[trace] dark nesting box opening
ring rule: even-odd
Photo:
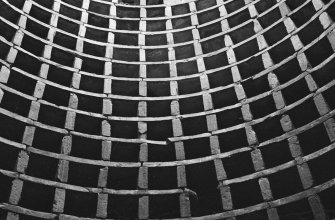
[[[216,22],[216,23],[209,25],[204,26],[200,28],[199,29],[200,38],[202,38],[203,39],[208,37],[219,33],[222,32],[221,24],[220,22]]]
[[[112,101],[113,107],[113,115],[115,116],[132,117],[136,117],[138,114],[138,101],[130,100],[128,100],[116,99]]]
[[[4,37],[7,41],[11,41],[13,38],[16,32],[16,31],[17,30],[12,27],[7,25],[5,22],[1,21],[0,22],[0,29],[5,31],[1,32],[3,33],[0,33],[0,36]]]
[[[264,32],[264,37],[268,45],[270,46],[276,43],[281,40],[285,37],[286,37],[288,33],[287,32],[286,28],[283,22],[282,22],[269,29],[268,31]]]
[[[37,56],[41,56],[44,49],[44,44],[40,41],[26,34],[25,34],[22,40],[21,44],[21,48],[22,48],[32,53]]]
[[[122,18],[139,18],[140,16],[140,12],[139,8],[135,8],[127,7],[118,6],[117,8],[116,6],[116,13],[117,17]]]
[[[297,201],[280,206],[277,209],[280,219],[287,219],[287,220],[291,219],[295,219],[314,220],[315,219],[311,208],[307,200],[308,199],[302,199]]]
[[[285,100],[285,103],[288,105],[300,100],[301,99],[310,94],[310,93],[306,80],[303,78],[298,81],[282,89],[282,93]],[[293,94],[295,95],[292,95]]]
[[[214,107],[215,109],[220,108],[221,108],[236,104],[238,102],[237,95],[236,95],[234,87],[230,87],[230,88],[225,89],[211,94],[213,102]]]
[[[261,203],[263,202],[263,200],[260,187],[257,179],[254,179],[243,182],[237,183],[230,185],[232,199],[234,208],[236,209],[243,208]]]
[[[149,46],[164,45],[168,44],[167,43],[167,38],[166,34],[156,34],[152,35],[146,35],[145,38],[145,44]]]
[[[70,87],[72,82],[73,73],[70,71],[63,68],[60,68],[56,66],[52,65],[50,65],[49,68],[47,79],[58,84],[68,87]]]
[[[151,162],[173,161],[177,160],[176,159],[176,154],[175,150],[174,143],[171,143],[167,145],[159,145],[149,144],[148,147],[148,161]]]
[[[136,167],[110,167],[108,171],[108,176],[107,187],[111,189],[130,190],[132,190],[137,189],[138,173],[138,168]]]
[[[212,69],[218,68],[221,67],[228,65],[228,58],[226,52],[221,52],[221,53],[207,57],[204,57],[204,62],[207,70]]]
[[[106,51],[106,47],[101,45],[91,43],[87,42],[84,42],[83,51],[83,53],[99,57],[105,57]]]
[[[38,117],[38,121],[44,124],[61,128],[63,128],[65,123],[66,115],[66,111],[60,109],[56,107],[45,105],[40,105],[40,108]]]
[[[209,138],[199,138],[195,139],[184,140],[183,144],[184,142],[185,159],[192,159],[204,157],[212,155],[211,154],[211,148]]]
[[[196,7],[198,11],[205,10],[203,9],[209,8],[216,5],[216,1],[214,0],[200,0],[196,2]]]
[[[173,194],[171,195],[159,195],[151,196],[149,199],[149,217],[152,218],[176,218],[180,217],[179,195]]]
[[[295,127],[300,127],[307,124],[320,117],[320,116],[316,107],[313,100],[311,98],[303,103],[288,111],[288,115],[290,116],[292,122]]]
[[[330,219],[335,217],[335,211],[334,213],[335,207],[335,203],[334,199],[335,197],[335,187],[330,187],[330,188],[323,191],[318,194],[322,203],[323,206],[326,213],[326,214]]]
[[[114,121],[110,121],[111,131],[111,135],[112,137],[123,138],[128,138],[133,139],[138,137],[138,124],[137,122],[129,121],[122,121],[112,120]]]
[[[250,108],[254,119],[260,118],[270,114],[276,111],[276,106],[273,98],[272,95],[269,95],[262,98],[250,103]]]
[[[30,209],[38,211],[47,212],[51,212],[52,210],[53,203],[55,190],[54,187],[44,185],[31,182],[25,181],[23,185],[23,189],[21,194],[21,198],[19,202],[19,206]]]
[[[179,29],[188,27],[192,25],[190,17],[178,17],[180,18],[175,18],[171,20],[172,22],[173,29]]]
[[[278,7],[277,7],[260,17],[258,20],[263,28],[263,29],[266,28],[270,26],[282,18],[280,11]]]
[[[320,40],[311,47],[308,49],[307,49],[305,53],[309,62],[313,65],[311,66],[316,66],[323,62],[326,59],[331,56],[334,52],[331,45],[329,41],[325,36],[324,38]]]
[[[105,62],[101,60],[85,57],[81,57],[82,61],[82,63],[81,70],[86,72],[93,73],[99,75],[103,75],[104,73],[104,66]]]
[[[177,60],[182,59],[191,58],[189,57],[193,57],[195,56],[195,52],[194,45],[192,44],[188,44],[190,45],[178,46],[180,47],[175,47],[175,55]]]
[[[139,76],[139,65],[133,64],[127,64],[117,63],[113,63],[112,66],[112,75],[118,77],[136,78]]]
[[[188,30],[184,31],[176,32],[173,33],[174,40],[174,43],[179,43],[186,42],[194,40],[193,39],[192,31]]]
[[[8,80],[7,85],[8,86],[16,90],[26,94],[29,95],[33,95],[35,89],[36,83],[36,81],[35,80],[16,71],[12,70],[11,69],[10,75]]]
[[[49,23],[51,17],[51,13],[44,10],[34,5],[33,4],[29,13],[29,15],[30,15],[40,21],[46,24],[50,24]],[[13,14],[15,14],[14,12]],[[14,23],[16,23],[15,21]]]
[[[80,85],[79,89],[86,91],[97,93],[102,93],[104,89],[104,82],[103,78],[94,77],[82,74],[81,76]]]
[[[298,61],[296,58],[295,58],[285,63],[274,70],[274,72],[278,78],[278,79],[281,84],[285,83],[290,80],[296,77],[302,72]]]
[[[306,45],[313,41],[313,40],[318,38],[323,32],[324,31],[323,27],[318,19],[316,19],[314,20],[300,31],[299,30],[298,35],[303,44]]]
[[[17,159],[19,151],[20,150],[10,145],[0,142],[0,151],[2,152],[0,155],[0,169],[8,170],[13,171],[16,166]],[[0,189],[2,189],[1,186]],[[0,181],[1,183],[1,179]]]
[[[278,3],[274,0],[270,0],[268,1],[260,1],[255,4],[256,10],[257,8],[258,13],[262,13],[268,10],[273,7],[273,6],[277,4]]]
[[[135,46],[138,45],[138,35],[127,33],[115,33],[115,38],[114,42],[115,44],[126,45],[131,45]]]
[[[113,80],[112,85],[112,94],[118,95],[131,96],[138,96],[139,92],[139,82],[137,81],[129,81]]]
[[[211,88],[214,88],[222,86],[226,86],[233,83],[233,79],[231,71],[228,67],[227,69],[220,70],[209,74],[207,75],[208,77],[209,83]]]
[[[335,62],[334,57],[331,61],[326,64],[321,68],[311,73],[312,76],[314,80],[315,80],[319,87],[321,87],[327,84],[333,80],[335,79],[335,74],[333,74],[335,71]]]
[[[71,33],[77,35],[79,31],[79,24],[72,22],[68,20],[62,19],[64,18],[59,17],[58,19],[57,28],[58,28],[66,32]]]
[[[66,214],[74,215],[80,217],[91,217],[91,218],[96,216],[97,202],[97,194],[93,193],[80,192],[78,191],[67,190],[66,193],[64,211],[65,215]]]
[[[293,166],[295,167],[288,168],[269,175],[268,177],[270,184],[270,185],[274,199],[277,199],[289,196],[300,192],[303,191],[303,187],[301,181],[297,168],[297,167]]]
[[[101,119],[86,115],[80,114],[76,114],[75,127],[75,131],[81,132],[84,133],[96,135],[100,135],[101,133],[101,125],[102,127]]]
[[[174,189],[178,188],[177,183],[177,170],[175,166],[171,167],[150,167],[148,173],[148,180],[149,188],[155,190]]]
[[[26,124],[22,122],[7,116],[0,114],[0,122],[1,120],[0,127],[0,136],[6,139],[8,139],[16,142],[21,143],[24,131]]]
[[[246,92],[247,97],[252,97],[263,93],[270,90],[270,88],[268,80],[266,75],[255,79],[249,79],[245,81],[242,83],[245,94]]]
[[[220,192],[218,188],[218,181],[217,181],[215,168],[213,162],[207,162],[189,165],[186,166],[187,187],[192,190],[197,194],[191,196],[191,208],[192,216],[199,216],[206,215],[219,212],[222,212],[222,205]]]
[[[3,96],[0,104],[1,108],[3,108],[12,112],[26,117],[28,115],[30,108],[31,101],[20,96],[16,94],[9,92],[5,92]]]
[[[276,64],[287,58],[295,53],[295,50],[291,41],[289,39],[282,42],[269,50],[269,53],[274,63]]]
[[[249,23],[244,25],[235,30],[231,30],[233,31],[229,33],[229,34],[233,42],[236,44],[247,39],[251,37],[255,34],[254,30],[254,26],[253,22],[251,22]]]
[[[190,75],[198,73],[198,69],[197,62],[195,61],[189,61],[187,62],[181,62],[177,63],[177,75],[179,76],[183,76]]]
[[[78,109],[81,110],[89,112],[100,113],[102,112],[103,103],[103,99],[98,97],[85,95],[77,94],[78,100]]]
[[[74,9],[65,5],[61,5],[59,10],[60,14],[61,14],[76,20],[80,20],[81,16],[81,11],[77,10]]]
[[[186,14],[190,12],[189,5],[187,4],[177,4],[175,5],[174,5],[170,8],[172,8],[172,14],[175,15],[181,15]]]
[[[62,106],[68,106],[70,96],[70,92],[67,91],[53,86],[47,85],[46,84],[45,89],[43,95],[43,100],[47,101],[54,104]]]
[[[178,83],[178,93],[181,95],[185,94],[196,93],[201,91],[201,87],[200,78],[198,77],[194,78],[179,80]]]
[[[109,19],[104,17],[100,16],[90,13],[89,12],[88,19],[88,24],[92,25],[93,26],[105,28],[108,28],[109,26]]]
[[[120,162],[138,162],[139,158],[139,154],[140,148],[139,144],[135,143],[118,142],[114,142],[112,143],[111,156],[111,161]]]
[[[184,98],[179,100],[180,110],[181,114],[188,114],[193,113],[200,112],[204,111],[203,101],[202,96],[196,96],[194,97]]]
[[[263,71],[264,69],[263,61],[261,56],[256,56],[258,57],[253,57],[237,65],[242,79],[247,79],[245,78],[251,77]]]
[[[135,49],[130,49],[114,47],[113,50],[113,59],[119,60],[132,62],[133,61],[139,61],[139,50]]]
[[[42,62],[36,58],[20,51],[17,55],[15,61],[13,65],[18,68],[27,72],[34,75],[38,75]]]
[[[226,9],[228,14],[230,14],[238,10],[244,6],[245,6],[245,1],[241,0],[234,0],[236,1],[228,2],[227,3],[225,6]]]
[[[139,198],[137,196],[123,195],[109,195],[108,201],[107,212],[107,217],[109,218],[124,219],[137,219],[138,217],[138,213],[139,201],[138,203]]]
[[[76,45],[77,39],[66,34],[64,34],[60,32],[56,32],[56,33],[53,40],[54,43],[64,47],[68,48],[72,50],[74,50],[76,49]]]
[[[228,17],[227,21],[228,20],[229,25],[231,28],[239,25],[251,19],[250,14],[248,8],[245,9],[229,17]]]
[[[220,18],[220,12],[218,8],[214,8],[214,9],[201,13],[198,14],[198,18],[199,24],[203,24],[214,20]]]
[[[258,46],[257,39],[253,39],[249,41],[242,44],[234,49],[235,55],[235,56],[237,60],[238,61],[249,58],[250,57],[254,55],[259,52],[259,48]]]
[[[282,140],[284,141],[276,142],[272,143],[268,145],[262,146],[261,151],[263,158],[264,163],[266,168],[271,168],[283,164],[292,160],[293,160],[293,156],[292,158],[291,153],[287,140]]]
[[[294,22],[297,27],[299,27],[301,26],[310,20],[312,16],[314,16],[316,12],[313,4],[311,3],[313,2],[309,2],[299,10],[296,13],[292,14],[291,18]]]
[[[195,135],[204,133],[208,132],[206,116],[200,116],[198,117],[185,118],[181,120],[182,125],[183,133],[185,136],[191,135]]]
[[[58,161],[57,159],[42,155],[35,154],[31,154],[29,155],[29,159],[28,166],[26,172],[27,175],[32,176],[43,179],[51,180],[54,181],[57,174],[58,165]]]
[[[100,170],[101,167],[89,164],[70,162],[69,164],[68,179],[68,183],[72,185],[87,187],[97,187],[98,185],[98,181]]]
[[[9,197],[11,192],[12,182],[12,178],[8,177],[1,173],[0,176],[0,202],[8,202]]]
[[[58,133],[54,131],[49,130],[40,128],[37,127],[35,130],[34,138],[32,146],[39,149],[56,153],[59,153],[61,148],[62,141],[64,134]]]
[[[335,155],[335,150],[332,150],[308,162],[313,178],[315,185],[323,184],[324,183],[335,178],[335,175],[333,170],[335,163],[334,159]]]
[[[221,152],[226,152],[240,148],[249,146],[248,145],[248,143],[246,134],[245,129],[237,129],[239,130],[234,130],[219,134],[218,136],[219,138],[220,148]]]
[[[78,136],[72,136],[71,156],[89,159],[100,160],[102,156],[102,144],[101,140],[99,140]]]
[[[217,50],[225,47],[225,43],[224,38],[223,36],[220,36],[201,42],[202,49],[204,54],[212,52],[217,51]]]
[[[236,216],[236,220],[264,220],[268,219],[267,211],[266,210],[262,210],[260,211],[255,211],[244,215]]]
[[[168,96],[171,94],[170,89],[170,81],[148,81],[147,84],[147,96],[150,97],[155,97]]]
[[[166,120],[168,121],[151,121],[147,123],[147,127],[148,129],[147,134],[147,138],[151,140],[155,140],[164,141],[168,138],[173,136],[172,121],[170,120]]]
[[[75,57],[72,53],[64,51],[60,49],[53,47],[52,49],[51,56],[51,60],[57,63],[67,66],[72,67],[74,62]]]
[[[98,2],[91,2],[89,6],[89,11],[90,11],[100,14],[105,15],[109,15],[110,9],[110,4],[105,4]]]
[[[5,42],[0,41],[0,58],[4,60],[5,60],[7,56],[10,49],[10,46],[9,45],[4,43]]]
[[[216,114],[218,127],[220,129],[222,129],[230,127],[241,124],[244,122],[243,116],[240,108],[235,108],[231,109],[228,109],[224,111],[220,112],[219,112]]]
[[[223,158],[222,160],[224,168],[226,172],[228,178],[231,179],[240,177],[245,176],[251,174],[255,172],[251,156],[249,151],[245,152],[244,152],[232,155],[233,156]]]
[[[163,49],[148,49],[144,51],[146,51],[145,56],[146,54],[146,61],[151,62],[163,61],[167,61],[168,59],[168,50],[165,48],[161,48]]]
[[[162,31],[166,30],[166,20],[147,20],[146,25],[146,31]]]
[[[283,134],[283,131],[281,125],[279,116],[276,116],[254,125],[253,128],[257,135],[257,138],[259,142],[262,142],[279,136]]]
[[[135,30],[139,30],[139,21],[137,20],[118,20],[116,24],[116,28],[119,30],[130,30],[128,31]]]
[[[86,31],[85,36],[88,40],[89,39],[101,42],[107,42],[108,36],[108,32],[103,30],[98,29],[89,27],[86,27]]]
[[[171,115],[170,104],[171,106],[171,101],[169,100],[165,100],[161,101],[151,101],[147,102],[147,116],[150,117],[154,117],[169,116]]]
[[[44,39],[46,39],[48,34],[48,28],[30,19],[27,19],[26,30],[31,33]]]

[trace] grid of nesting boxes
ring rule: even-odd
[[[289,219],[291,213],[298,213],[306,219],[334,218],[335,200],[335,142],[335,31],[335,0],[193,0],[175,1],[141,0],[136,6],[111,0],[0,0],[0,219],[120,219],[195,218],[239,220],[244,219]]]

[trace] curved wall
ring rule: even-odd
[[[0,219],[177,219],[226,219],[230,220],[255,219],[333,219],[335,207],[335,60],[335,0],[191,0],[179,1],[147,0],[118,2],[114,0],[0,0]]]

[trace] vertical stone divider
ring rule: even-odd
[[[148,167],[143,165],[148,159],[148,155],[147,132],[147,122],[142,120],[143,118],[147,117],[147,104],[145,100],[140,100],[138,106],[138,115],[139,119],[138,124],[138,135],[141,140],[139,158],[141,165],[139,168],[138,181],[138,188],[141,190],[148,190]],[[140,32],[138,42],[140,49],[139,53],[140,65],[140,74],[139,89],[139,93],[140,97],[147,97],[147,84],[146,80],[147,70],[145,62],[146,62],[146,56],[145,49],[142,47],[145,46],[145,37],[144,33],[146,32],[146,20],[147,15],[145,7],[141,7],[140,12],[140,17],[141,17],[139,30]],[[138,215],[139,219],[149,219],[149,195],[144,195],[139,198]],[[142,0],[139,4],[147,3]]]

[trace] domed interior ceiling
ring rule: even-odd
[[[335,0],[100,0],[0,0],[0,219],[16,220],[47,219],[67,220],[92,219],[167,219],[290,220],[335,219],[335,22]]]

